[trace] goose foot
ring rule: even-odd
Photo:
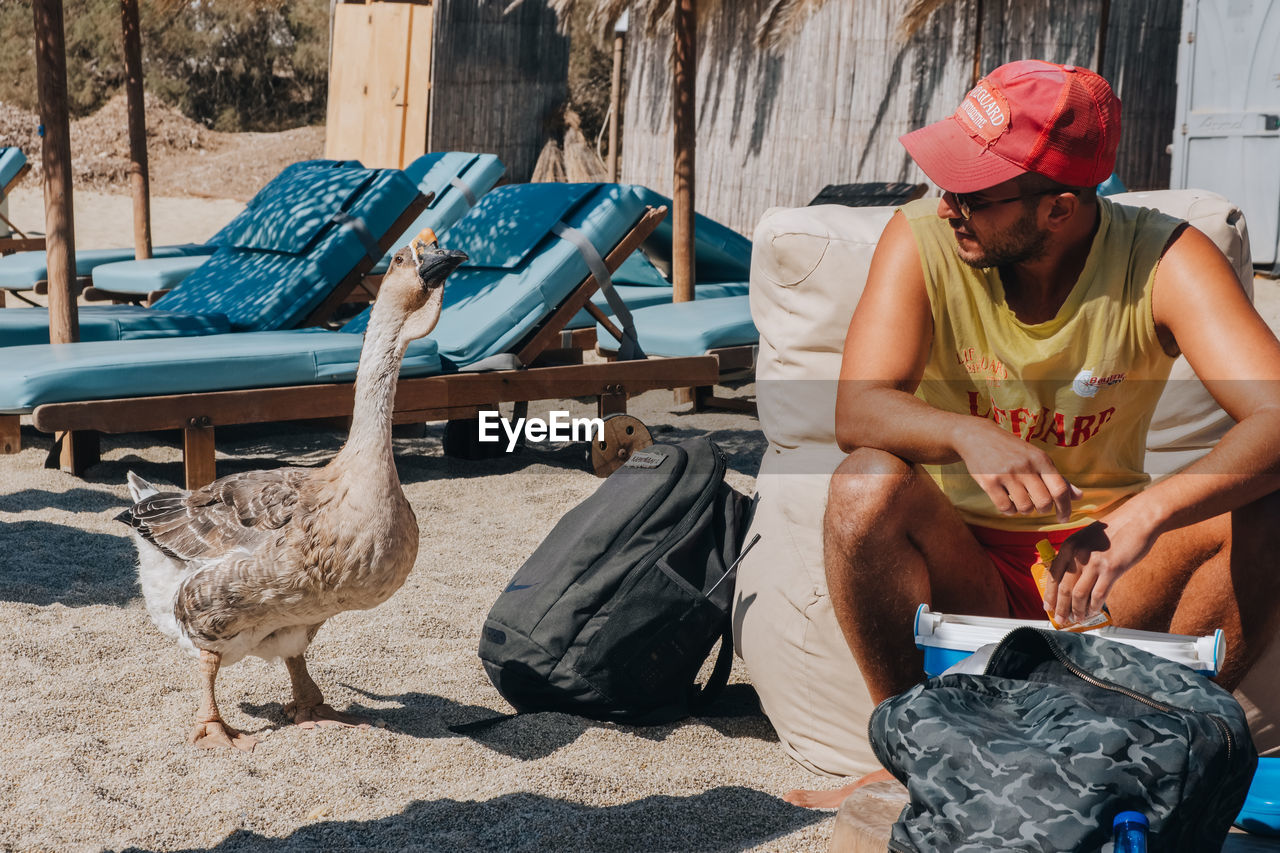
[[[292,719],[294,723],[305,729],[320,727],[342,727],[346,728],[369,727],[369,722],[365,718],[336,711],[324,701],[321,692],[308,673],[305,661],[302,654],[285,660],[290,677],[294,699],[284,709],[284,713]],[[320,626],[316,624],[308,630],[308,638],[313,637]]]
[[[369,721],[363,717],[337,711],[324,702],[314,705],[300,706],[295,701],[285,706],[284,713],[292,719],[300,728],[309,729],[320,727],[365,728],[369,727]]]
[[[241,732],[226,724],[221,718],[216,703],[214,687],[222,656],[217,652],[201,649],[200,657],[203,703],[197,717],[198,721],[188,740],[191,744],[203,748],[233,748],[252,753],[257,739]]]
[[[247,752],[252,752],[257,743],[257,739],[231,727],[220,720],[213,720],[198,723],[189,737],[189,741],[192,745],[202,748],[232,748]]]

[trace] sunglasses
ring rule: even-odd
[[[981,199],[972,194],[947,192],[943,195],[949,195],[954,202],[953,206],[960,214],[962,220],[968,221],[975,212],[991,207],[1008,203],[1018,200],[1074,192],[1069,188],[1057,188],[1020,194],[1000,199]]]

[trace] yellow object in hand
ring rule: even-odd
[[[1041,539],[1036,545],[1040,559],[1032,565],[1030,570],[1038,590],[1043,600],[1050,575],[1049,569],[1056,556],[1056,551],[1048,539]],[[1109,611],[1104,604],[1101,612],[1078,623],[1069,620],[1059,621],[1046,603],[1046,611],[1050,622],[1056,629],[1077,632],[1092,630],[1112,624]]]

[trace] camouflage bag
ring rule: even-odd
[[[1190,669],[1134,647],[1090,635],[1021,627],[1009,633],[994,650],[983,675],[942,674],[878,705],[870,721],[870,739],[879,761],[909,789],[911,800],[892,829],[891,851],[1099,851],[1110,838],[1113,816],[1132,809],[1148,816],[1152,851],[1218,851],[1244,801],[1258,758],[1241,708],[1230,693]]]

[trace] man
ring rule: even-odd
[[[1111,174],[1119,136],[1119,103],[1102,77],[1081,68],[1026,60],[999,67],[977,85],[953,115],[901,138],[911,156],[944,192],[940,200],[919,200],[897,212],[883,233],[846,339],[835,429],[846,458],[832,478],[824,526],[824,563],[836,616],[875,702],[902,691],[922,679],[922,658],[911,642],[913,613],[921,601],[940,612],[1043,619],[1046,610],[1079,621],[1106,606],[1119,626],[1186,634],[1226,633],[1228,657],[1217,681],[1233,689],[1280,624],[1280,343],[1253,309],[1227,260],[1204,234],[1167,216],[1098,199],[1093,188]],[[1142,468],[1147,427],[1173,360],[1181,352],[1236,424],[1207,457],[1150,487]],[[1042,537],[1059,548],[1043,602],[1028,571]]]

